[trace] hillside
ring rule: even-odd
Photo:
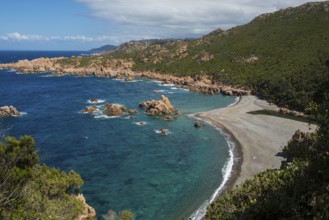
[[[150,39],[146,40],[141,40],[137,41],[135,40],[120,44],[116,49],[114,52],[117,53],[129,53],[142,51],[152,46],[152,47],[165,46],[172,44],[177,44],[175,43],[183,41],[187,41],[189,40],[170,39]]]
[[[153,45],[138,53],[132,55],[136,64],[133,69],[142,71],[150,70],[174,74],[180,76],[205,73],[226,84],[241,85],[253,89],[256,94],[280,105],[287,105],[296,109],[303,110],[311,99],[316,89],[328,76],[324,73],[325,65],[329,58],[329,1],[318,3],[308,3],[298,7],[281,10],[273,13],[260,15],[246,25],[239,26],[225,31],[218,29],[203,37],[189,42],[179,42],[169,45]]]

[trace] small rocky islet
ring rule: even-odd
[[[0,117],[8,117],[15,116],[19,116],[22,114],[13,106],[4,106],[0,107]]]

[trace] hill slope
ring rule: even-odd
[[[133,56],[136,63],[135,70],[150,70],[173,74],[181,76],[205,73],[212,76],[217,80],[227,84],[247,86],[253,89],[255,93],[280,105],[287,105],[296,109],[303,110],[312,98],[314,92],[321,82],[328,77],[324,72],[326,63],[329,59],[329,1],[318,3],[308,3],[295,8],[290,8],[259,16],[246,25],[240,26],[224,31],[219,29],[199,39],[188,42],[178,42],[173,45],[151,46]]]

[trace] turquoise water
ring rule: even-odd
[[[189,114],[226,106],[234,102],[234,97],[230,97],[218,95],[211,96],[192,93],[169,85],[163,86],[159,82],[143,79],[128,83],[105,78],[98,78],[90,77],[80,78],[71,76],[57,77],[45,77],[47,74],[35,75],[26,75],[18,74],[14,71],[0,70],[0,106],[7,105],[13,105],[26,114],[16,118],[0,118],[0,129],[5,130],[7,135],[19,136],[25,134],[31,135],[36,139],[37,147],[42,163],[60,168],[67,171],[73,169],[80,173],[85,183],[81,190],[90,205],[94,207],[100,220],[111,209],[118,211],[125,209],[131,210],[135,215],[135,219],[179,219],[183,217],[187,218],[210,197],[223,180],[222,170],[229,156],[229,148],[225,139],[217,130],[207,124],[199,129],[193,127],[194,120]],[[129,108],[136,108],[138,112],[133,119],[126,119],[126,115],[116,118],[107,118],[102,115],[95,116],[79,113],[88,104],[88,99],[95,97],[107,102],[121,104]],[[147,115],[138,106],[139,102],[154,99],[160,99],[162,94],[166,95],[172,103],[182,114],[173,121],[165,121],[159,118]],[[166,136],[155,133],[160,128],[168,129],[170,133]],[[135,124],[141,121],[147,122],[143,127]]]

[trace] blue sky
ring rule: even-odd
[[[246,23],[259,14],[274,11],[291,6],[296,6],[309,1],[301,0],[267,0],[202,0],[127,0],[2,0],[0,4],[0,50],[87,50],[107,44],[115,45],[132,40],[159,38],[185,38],[198,37],[218,28],[226,29],[237,25]]]

